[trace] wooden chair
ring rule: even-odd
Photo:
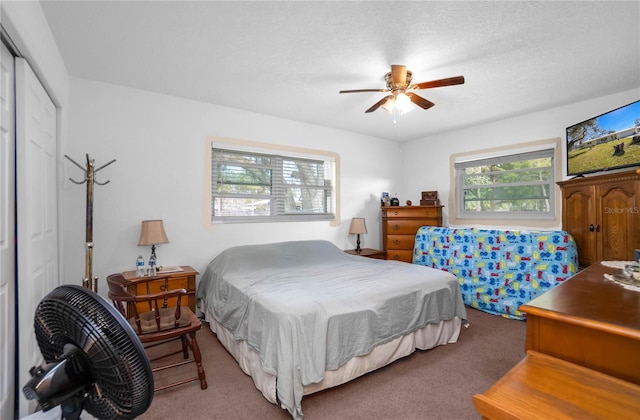
[[[206,389],[207,385],[204,369],[201,362],[201,354],[196,338],[196,333],[201,327],[201,322],[189,307],[181,304],[183,296],[187,300],[187,290],[179,289],[144,295],[132,295],[127,288],[129,283],[122,274],[118,273],[107,276],[107,281],[109,289],[108,295],[117,309],[129,322],[147,350],[162,345],[160,356],[150,357],[151,362],[159,360],[182,352],[185,360],[156,366],[152,365],[153,372],[180,366],[194,362],[197,367],[197,376],[180,380],[161,386],[156,386],[154,391],[160,391],[175,386],[199,380],[201,389]],[[171,341],[181,341],[181,346],[176,350],[172,347],[167,354],[165,347],[169,346]],[[166,301],[177,298],[177,306],[168,306]],[[164,281],[163,278],[154,277],[151,281]],[[189,349],[193,353],[193,359],[189,358]],[[143,306],[144,310],[138,308]]]

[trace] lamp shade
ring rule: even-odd
[[[153,245],[159,244],[170,243],[165,232],[162,220],[146,220],[141,222],[142,223],[139,241],[138,242],[138,246]]]
[[[367,232],[366,226],[364,218],[352,218],[352,219],[349,231],[350,234],[366,234]]]

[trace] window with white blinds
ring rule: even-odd
[[[554,148],[533,151],[455,163],[457,201],[459,218],[544,219],[555,217],[554,182]]]
[[[251,222],[333,220],[335,216],[335,180],[336,166],[335,158],[328,156],[313,156],[272,154],[212,147],[212,222]]]

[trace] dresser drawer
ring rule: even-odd
[[[413,259],[413,250],[388,250],[387,253],[387,260],[395,260],[410,263],[412,263]]]
[[[388,220],[384,222],[386,225],[386,235],[414,235],[418,232],[416,231],[425,224],[423,220],[402,220]]]
[[[383,207],[382,212],[382,218],[430,218],[437,219],[442,217],[442,206],[417,206],[413,207]]]
[[[165,279],[160,279],[156,281],[151,281],[145,284],[138,284],[134,286],[135,288],[134,294],[153,294],[178,289],[184,289],[190,294],[194,293],[195,285],[190,285],[190,278],[186,276],[182,277],[173,277]],[[163,306],[175,306],[177,303],[177,297],[165,299]],[[138,311],[148,311],[149,307],[148,303],[138,303],[137,306]],[[191,297],[183,296],[181,301],[183,305],[189,305]]]
[[[196,291],[196,275],[199,273],[190,266],[182,266],[182,271],[159,274],[157,280],[152,279],[148,281],[149,277],[137,278],[134,271],[127,271],[122,273],[129,284],[127,288],[132,295],[142,295],[158,293],[169,290],[185,289],[189,295],[182,297],[182,305],[189,306],[195,314],[196,299],[195,295]],[[146,301],[141,303],[136,303],[136,309],[140,312],[149,311],[149,305]],[[172,306],[176,304],[178,298],[171,298],[163,302],[158,303]],[[133,309],[133,303],[129,303],[127,310],[129,314]]]
[[[415,241],[415,235],[388,235],[387,237],[386,246],[388,250],[394,250],[399,249],[408,250],[413,249]]]

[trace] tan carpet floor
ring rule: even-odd
[[[354,419],[479,419],[472,401],[473,394],[484,392],[519,361],[523,358],[526,328],[526,322],[506,319],[468,308],[469,328],[463,328],[458,342],[425,351],[418,351],[383,368],[341,386],[304,397],[302,406],[306,420]],[[251,378],[243,373],[233,358],[206,325],[198,334],[209,389],[201,390],[197,381],[156,393],[151,406],[139,419],[291,419],[287,412],[268,402],[255,387]],[[168,370],[155,377],[157,382],[164,380]],[[195,371],[195,364],[179,368],[191,370]]]

